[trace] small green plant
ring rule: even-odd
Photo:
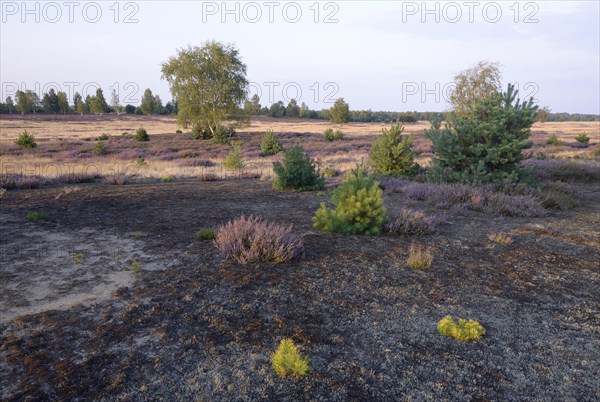
[[[452,317],[449,315],[440,320],[438,323],[438,330],[441,335],[455,339],[455,340],[463,342],[479,340],[486,332],[482,325],[481,325],[476,321],[472,320],[458,319],[458,323],[454,321]]]
[[[241,145],[236,143],[232,145],[232,149],[225,158],[222,165],[226,169],[242,169],[244,166],[244,161],[243,152],[241,148]]]
[[[174,181],[173,177],[169,175],[162,177],[161,181],[164,183],[169,183]]]
[[[135,160],[136,165],[141,167],[142,165],[143,167],[146,163],[146,162],[144,157],[140,157]]]
[[[137,141],[142,142],[149,141],[149,136],[147,132],[144,128],[141,128],[137,129],[135,134],[133,138]]]
[[[229,144],[231,139],[236,135],[234,128],[218,125],[215,130],[213,135],[211,141],[216,144]]]
[[[98,141],[102,141],[110,139],[109,138],[109,136],[105,133],[101,134],[97,139]]]
[[[275,155],[283,150],[282,146],[276,133],[271,130],[267,130],[263,135],[260,147],[261,152],[267,155]]]
[[[333,166],[326,166],[322,171],[322,175],[327,178],[334,177],[338,176],[340,172],[336,170]]]
[[[142,238],[144,234],[142,234],[144,233],[140,231],[136,231],[134,235],[136,239],[138,239]]]
[[[33,135],[28,133],[27,131],[23,131],[15,141],[16,145],[22,148],[33,148],[37,147],[37,144]]]
[[[140,262],[136,260],[135,260],[131,263],[131,267],[130,267],[133,272],[138,272],[141,270],[142,266]]]
[[[178,129],[176,130],[176,134],[182,134],[183,133],[182,130]]]
[[[108,151],[105,146],[103,142],[104,141],[100,141],[96,142],[92,152],[97,155],[104,155],[108,153]]]
[[[78,253],[73,256],[73,263],[76,264],[80,264],[83,260],[85,258],[85,254],[83,253]]]
[[[547,145],[556,146],[560,146],[564,145],[564,141],[560,140],[557,136],[557,135],[553,133],[553,134],[550,135],[546,142]]]
[[[276,177],[273,183],[273,188],[279,190],[286,190],[309,191],[322,189],[324,185],[324,179],[316,170],[314,161],[307,155],[301,146],[297,145],[284,152],[283,164],[275,162],[273,167]]]
[[[488,239],[496,243],[501,244],[511,244],[513,241],[512,237],[506,233],[500,232],[496,232],[488,235]]]
[[[336,130],[334,134],[334,140],[336,141],[340,141],[342,140],[344,135],[342,131],[340,130]]]
[[[580,134],[575,138],[578,143],[583,144],[589,144],[590,140],[590,137],[586,135],[586,133],[585,132]]]
[[[27,213],[27,219],[32,222],[35,222],[48,219],[48,215],[46,212],[40,211],[31,211]]]
[[[329,128],[328,128],[324,131],[323,135],[325,140],[331,142],[335,140],[335,135],[333,129]]]
[[[409,249],[409,256],[407,260],[407,265],[412,268],[421,269],[427,269],[431,268],[433,260],[433,255],[431,251],[425,247],[419,246],[412,244]]]
[[[216,235],[216,231],[213,229],[207,228],[205,228],[198,231],[195,236],[197,240],[201,240],[202,241],[207,240],[211,240],[215,239]]]
[[[386,210],[384,204],[380,185],[364,168],[360,167],[348,174],[340,186],[333,191],[331,201],[335,207],[334,209],[327,208],[323,202],[313,218],[313,226],[317,229],[328,232],[333,232],[349,234],[381,235],[382,225],[386,218]]]
[[[306,376],[311,370],[309,359],[300,353],[297,347],[291,339],[287,338],[282,340],[276,352],[274,352],[271,358],[272,366],[275,371],[280,378],[300,378]]]
[[[412,136],[401,136],[404,129],[400,123],[396,125],[392,125],[390,129],[383,129],[382,133],[372,146],[369,156],[370,161],[370,165],[378,174],[390,176],[407,175],[412,175],[417,172],[418,166],[414,161],[414,154],[412,144]]]

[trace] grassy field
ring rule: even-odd
[[[550,123],[534,125],[532,154],[544,153],[546,158],[528,162],[540,182],[540,189],[478,189],[432,185],[421,180],[384,179],[384,203],[391,214],[409,207],[435,219],[437,230],[423,235],[348,236],[315,231],[311,220],[321,202],[327,202],[342,173],[368,157],[369,148],[384,124],[345,124],[343,141],[323,141],[328,122],[259,118],[237,133],[248,165],[243,172],[222,170],[219,164],[231,147],[192,139],[188,133],[175,134],[176,124],[172,117],[90,116],[14,116],[0,118],[0,152],[4,190],[0,202],[0,242],[3,262],[0,275],[0,400],[361,400],[545,400],[594,401],[600,399],[600,301],[600,188],[599,123]],[[245,213],[290,226],[304,241],[304,256],[279,265],[259,263],[244,265],[222,258],[212,242],[195,239],[199,229],[216,227]],[[260,155],[260,135],[269,128],[279,133],[285,148],[300,142],[323,168],[328,167],[341,174],[327,179],[326,190],[300,193],[273,190],[270,163],[281,158]],[[270,358],[283,338],[292,338],[310,361],[312,372],[302,380],[280,379],[272,369]],[[487,331],[478,342],[458,342],[440,335],[436,323],[446,315],[477,320]],[[407,124],[405,133],[414,133],[417,160],[425,166],[431,157],[430,143],[422,135],[428,123]],[[422,247],[432,255],[431,269],[411,268],[406,262],[413,248]],[[16,148],[13,138],[26,129],[34,135],[39,146],[32,150]],[[106,155],[93,154],[97,136],[108,134]],[[150,133],[150,141],[141,144],[130,137],[142,125]],[[585,131],[591,138],[588,148],[576,147],[574,138]],[[546,140],[553,132],[566,144],[548,147]],[[168,174],[173,182],[160,182]],[[36,176],[27,181],[20,174]]]

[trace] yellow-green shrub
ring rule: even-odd
[[[271,358],[273,368],[280,378],[284,378],[288,377],[295,378],[299,378],[307,375],[310,370],[310,364],[309,359],[301,354],[296,346],[291,339],[287,338],[282,340],[276,352],[274,352]]]
[[[458,323],[454,321],[452,317],[449,315],[438,321],[438,330],[441,335],[453,338],[458,341],[474,341],[480,339],[486,332],[484,328],[476,321],[472,320],[458,319]]]

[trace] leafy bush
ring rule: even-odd
[[[48,215],[46,212],[40,211],[31,211],[27,213],[27,219],[32,222],[36,222],[40,220],[44,220],[48,219]]]
[[[162,177],[161,182],[165,183],[169,183],[174,181],[173,177],[169,175]]]
[[[336,208],[330,210],[323,202],[313,218],[313,226],[317,229],[328,232],[334,232],[348,234],[356,234],[377,235],[381,233],[382,225],[386,218],[386,209],[383,202],[382,191],[378,182],[361,167],[349,173],[340,186],[335,189],[332,193],[331,201]]]
[[[273,183],[273,188],[280,190],[288,190],[309,191],[322,189],[324,185],[324,178],[316,171],[314,161],[305,154],[304,149],[300,146],[295,146],[284,152],[283,165],[276,161],[273,166],[276,177]]]
[[[242,169],[244,166],[244,161],[243,152],[240,144],[233,144],[231,150],[225,158],[222,164],[225,169]]]
[[[275,155],[283,150],[282,146],[280,142],[276,133],[271,130],[267,130],[263,135],[260,147],[261,152],[268,155]]]
[[[412,147],[412,136],[401,136],[404,129],[401,124],[396,125],[392,125],[390,129],[383,129],[381,134],[372,146],[369,157],[370,161],[370,165],[378,174],[390,176],[407,175],[415,174],[418,167],[414,160],[414,153]]]
[[[98,137],[97,140],[100,141],[108,140],[109,138],[107,134],[104,133]]]
[[[22,148],[33,148],[37,147],[37,144],[33,135],[28,133],[27,131],[23,131],[15,141],[16,145]]]
[[[197,240],[214,240],[216,237],[216,231],[213,229],[206,229],[206,228],[198,231],[195,236]]]
[[[471,109],[464,114],[452,115],[442,130],[439,122],[435,122],[425,135],[433,142],[432,149],[435,155],[427,172],[428,179],[433,182],[456,182],[468,184],[489,183],[520,180],[518,164],[525,156],[522,151],[532,145],[528,140],[531,133],[530,129],[536,119],[537,108],[532,100],[522,103],[516,97],[519,92],[514,90],[514,86],[509,84],[507,92],[502,94],[496,93],[476,101]]]
[[[549,137],[546,142],[547,145],[556,146],[560,146],[564,145],[564,141],[560,140],[557,136],[556,134],[552,133]]]
[[[433,261],[433,255],[429,249],[424,247],[412,244],[409,249],[409,255],[407,261],[407,265],[412,268],[421,269],[430,269]]]
[[[406,208],[403,208],[398,215],[391,215],[388,220],[384,225],[384,230],[387,232],[402,235],[406,234],[411,235],[424,235],[435,231],[436,227],[436,222],[435,218],[426,215],[422,212]]]
[[[222,125],[218,125],[216,128],[211,140],[214,144],[229,144],[231,139],[236,135],[235,130],[230,127],[226,127]]]
[[[266,262],[281,263],[292,259],[302,254],[304,249],[302,238],[292,233],[292,226],[287,227],[273,223],[266,222],[259,218],[241,216],[240,218],[233,220],[218,228],[215,239],[215,245],[225,259],[234,259],[242,264],[252,263],[261,261]]]
[[[488,235],[488,239],[496,243],[501,244],[511,244],[513,241],[512,237],[508,234],[503,232],[496,232]]]
[[[279,377],[284,378],[288,377],[295,378],[299,378],[307,375],[311,369],[309,359],[301,354],[296,346],[291,339],[287,338],[282,340],[276,352],[274,352],[271,358],[273,368]]]
[[[94,147],[92,151],[95,154],[100,155],[104,155],[108,153],[108,151],[105,146],[103,142],[104,141],[100,141],[96,142]]]
[[[472,320],[458,319],[458,323],[454,321],[452,317],[449,315],[438,321],[438,330],[441,335],[452,338],[458,341],[464,342],[469,341],[475,341],[481,338],[486,332],[484,328],[476,321]]]
[[[328,128],[324,131],[323,135],[325,140],[330,142],[334,141],[335,137],[333,129],[329,128]]]
[[[578,143],[585,144],[589,144],[590,138],[590,137],[585,134],[587,133],[581,133],[575,138]]]
[[[133,137],[136,141],[142,142],[149,141],[149,136],[147,132],[144,128],[138,128],[136,131],[136,132]]]

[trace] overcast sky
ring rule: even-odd
[[[171,98],[166,82],[161,80],[160,65],[180,48],[213,39],[236,44],[247,67],[252,93],[259,93],[262,105],[294,97],[316,109],[327,108],[336,97],[345,97],[352,109],[446,111],[445,91],[455,74],[481,60],[496,61],[502,63],[504,83],[517,82],[523,97],[534,96],[542,106],[547,105],[555,112],[600,113],[600,14],[599,1],[578,1],[426,2],[377,1],[293,2],[227,2],[171,1],[97,2],[26,2],[26,10],[20,1],[2,1],[2,22],[0,36],[2,99],[16,91],[16,86],[39,91],[57,85],[66,92],[94,92],[96,83],[103,88],[108,100],[111,87],[118,89],[122,103],[137,104],[145,88],[150,88],[166,102]]]

